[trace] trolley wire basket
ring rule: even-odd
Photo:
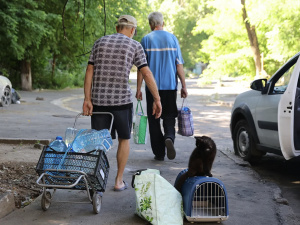
[[[229,215],[227,191],[223,183],[218,178],[199,176],[191,177],[186,179],[182,187],[181,192],[183,199],[183,208],[185,215],[186,219],[191,222],[220,222],[228,219]],[[181,173],[177,176],[179,176],[183,173]]]
[[[68,152],[65,156],[65,152],[58,152],[46,146],[45,146],[42,152],[36,167],[36,171],[40,177],[45,171],[45,184],[50,188],[58,187],[62,188],[63,187],[73,189],[77,189],[82,190],[87,188],[90,189],[95,189],[95,191],[104,192],[106,185],[108,177],[109,169],[109,163],[106,154],[102,151],[98,151],[97,154],[91,153],[82,153]],[[88,187],[86,187],[85,181],[81,179],[75,186],[71,186],[74,182],[74,178],[78,179],[78,171],[84,172],[88,181]],[[60,165],[61,160],[65,160],[61,166]]]
[[[66,189],[87,190],[87,193],[89,200],[93,205],[93,209],[95,213],[99,213],[101,208],[102,196],[105,191],[109,170],[109,163],[106,155],[103,150],[93,150],[86,153],[71,152],[69,149],[65,152],[59,152],[46,145],[43,149],[36,167],[36,172],[38,173],[39,177],[36,183],[43,188],[43,192],[41,202],[42,209],[46,211],[50,207],[52,199],[56,189]],[[94,113],[95,114],[108,114],[112,117],[109,131],[111,131],[114,118],[112,113],[105,112]],[[77,118],[83,114],[78,114],[75,119],[74,127],[75,129]],[[54,189],[51,195],[50,189]]]

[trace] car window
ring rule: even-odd
[[[287,70],[277,81],[275,84],[274,91],[274,93],[278,93],[280,94],[284,93],[287,87],[291,77],[293,71],[295,66],[295,64]]]

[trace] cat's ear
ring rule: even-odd
[[[201,142],[201,137],[199,136],[194,136],[194,137],[196,140],[196,145],[198,148]]]

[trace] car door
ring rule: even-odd
[[[280,99],[282,95],[278,93],[277,94],[273,94],[269,95],[270,94],[261,95],[259,99],[257,99],[257,102],[255,116],[255,124],[257,128],[257,132],[259,139],[260,145],[270,148],[275,149],[279,152],[280,152],[280,145],[278,135],[277,121],[278,113],[278,106]]]
[[[280,153],[281,151],[278,132],[278,108],[279,102],[289,83],[296,63],[297,59],[290,61],[277,71],[274,75],[270,80],[268,85],[268,89],[267,93],[262,94],[257,100],[257,104],[255,110],[255,123],[259,140],[260,145],[267,148],[272,149],[277,151],[273,153]]]
[[[283,155],[287,160],[299,155],[300,155],[300,83],[299,79],[300,67],[300,57],[299,57],[293,71],[291,75],[290,81],[288,85],[286,90],[282,96],[279,102],[278,111],[278,129],[279,139],[281,150]]]

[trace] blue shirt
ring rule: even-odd
[[[177,38],[172,34],[166,31],[160,30],[156,30],[143,37],[141,43],[146,53],[148,65],[153,74],[157,84],[158,90],[177,90],[177,86],[178,82],[177,77],[177,69],[176,65],[184,63],[181,53],[180,47]]]

